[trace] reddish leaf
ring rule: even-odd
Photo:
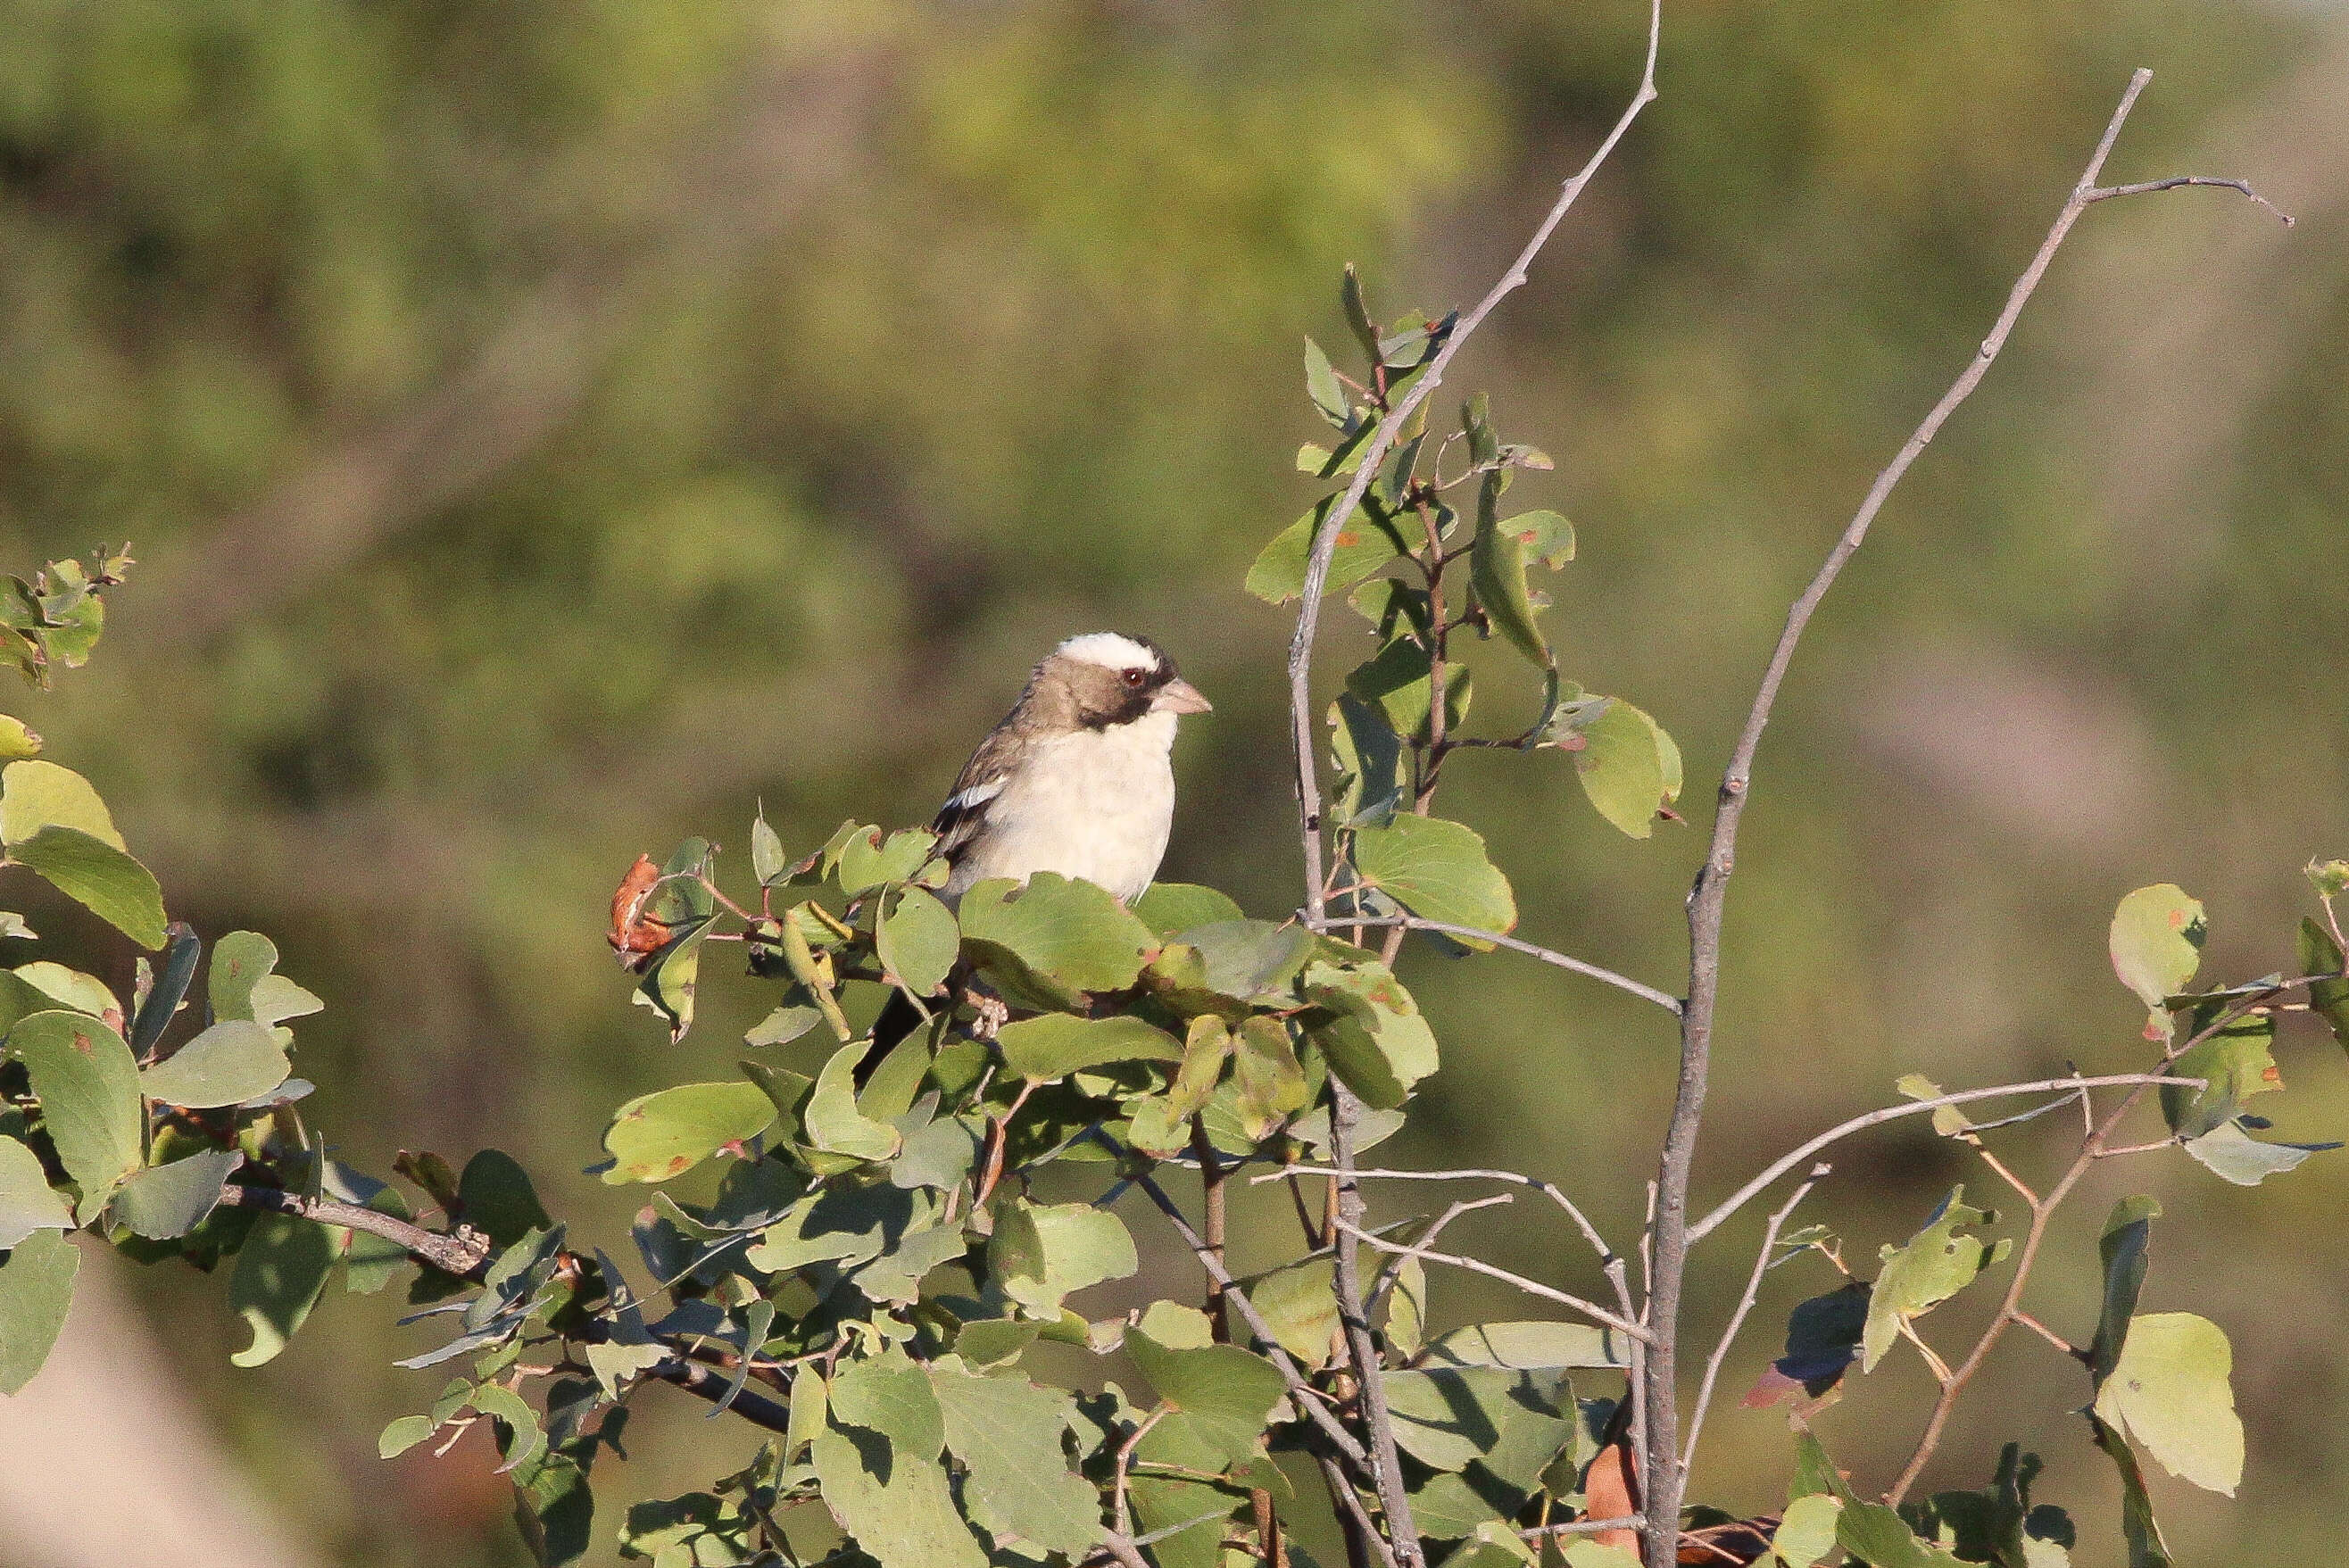
[[[611,926],[606,937],[626,969],[639,969],[647,957],[667,944],[672,933],[668,925],[646,916],[643,909],[659,880],[661,869],[647,856],[640,855],[619,883],[612,901]]]

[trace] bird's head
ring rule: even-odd
[[[1150,639],[1099,631],[1068,638],[1038,667],[1031,692],[1078,726],[1097,730],[1143,720],[1154,715],[1174,716],[1211,711],[1210,702],[1179,675],[1174,660]]]

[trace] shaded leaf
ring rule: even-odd
[[[38,1157],[25,1143],[14,1138],[0,1136],[0,1253],[14,1247],[38,1230],[67,1231],[75,1228],[71,1208],[65,1196],[51,1188]]]
[[[2163,1113],[2172,1130],[2183,1138],[2195,1139],[2239,1117],[2251,1097],[2281,1088],[2281,1078],[2271,1050],[2275,1029],[2273,1016],[2261,1014],[2237,1018],[2181,1054],[2168,1070],[2172,1076],[2205,1080],[2203,1089],[2164,1084],[2158,1092]],[[2210,1026],[2200,1008],[2190,1016],[2193,1033],[2199,1034]]]
[[[1858,1561],[1880,1568],[1961,1568],[1957,1558],[1919,1539],[1894,1508],[1881,1504],[1854,1501],[1844,1506],[1837,1523],[1837,1542]]]
[[[988,1568],[988,1558],[955,1505],[946,1471],[936,1461],[886,1454],[876,1438],[861,1442],[834,1429],[814,1437],[810,1450],[823,1500],[843,1529],[884,1568]]]
[[[2256,1186],[2267,1177],[2292,1170],[2314,1153],[2341,1149],[2342,1143],[2286,1143],[2254,1140],[2236,1122],[2226,1122],[2181,1144],[2186,1152],[2222,1179],[2240,1186]]]
[[[1471,551],[1471,576],[1476,597],[1493,628],[1538,666],[1547,668],[1552,662],[1551,651],[1538,626],[1526,580],[1527,548],[1533,531],[1519,529],[1516,519],[1503,523],[1494,513],[1502,481],[1500,472],[1488,472],[1483,480],[1478,510],[1479,524]]]
[[[552,1223],[527,1173],[512,1157],[494,1149],[484,1149],[469,1160],[458,1181],[458,1212],[467,1223],[487,1234],[498,1248],[510,1246],[533,1231],[547,1229]]]
[[[187,1235],[213,1211],[222,1197],[226,1179],[241,1158],[234,1150],[204,1151],[180,1161],[135,1171],[116,1193],[112,1204],[113,1219],[141,1237],[160,1240]]]
[[[2303,975],[2323,975],[2332,977],[2313,981],[2307,989],[2311,1009],[2328,1023],[2338,1044],[2349,1050],[2349,977],[2344,977],[2344,953],[2327,930],[2312,918],[2302,918],[2298,934],[2298,972]]]
[[[1339,498],[1335,495],[1325,498],[1266,545],[1248,570],[1244,585],[1247,593],[1268,603],[1280,604],[1300,597],[1315,534]],[[1367,501],[1338,530],[1325,587],[1325,593],[1338,595],[1409,552],[1408,544],[1392,521],[1371,510]]]
[[[2151,1222],[2162,1214],[2160,1203],[2149,1196],[2137,1195],[2118,1200],[2107,1218],[2099,1243],[2104,1281],[2099,1325],[2090,1348],[2089,1364],[2094,1380],[2100,1385],[2109,1375],[2120,1354],[2147,1269]]]
[[[7,1036],[7,1048],[26,1062],[46,1128],[68,1174],[81,1189],[84,1217],[94,1216],[117,1185],[142,1164],[143,1112],[135,1062],[119,1037],[104,1024],[79,1013],[50,1010],[22,1019]]]
[[[229,1305],[252,1328],[252,1343],[230,1357],[240,1367],[255,1367],[275,1358],[305,1320],[324,1287],[338,1252],[337,1233],[316,1222],[266,1212],[256,1219],[240,1253],[229,1291]]]
[[[1428,649],[1405,636],[1388,641],[1376,655],[1350,671],[1346,678],[1347,694],[1381,713],[1393,732],[1424,745],[1432,739],[1433,667]],[[1446,735],[1458,735],[1473,698],[1473,674],[1465,665],[1455,664],[1446,667]]]
[[[1007,1205],[998,1204],[995,1232],[988,1249],[989,1266],[1008,1297],[1039,1315],[1056,1316],[1066,1295],[1093,1284],[1132,1275],[1140,1265],[1131,1235],[1116,1214],[1087,1204],[1037,1205],[1019,1197]]]
[[[1061,1440],[1073,1412],[1073,1398],[1064,1391],[1041,1387],[1017,1377],[981,1377],[950,1366],[933,1365],[927,1372],[944,1418],[946,1445],[968,1470],[972,1517],[986,1530],[1009,1532],[1044,1550],[1079,1559],[1099,1542],[1102,1528],[1099,1495],[1091,1482],[1070,1470]]]
[[[0,1396],[13,1396],[26,1387],[43,1367],[62,1327],[70,1305],[78,1261],[78,1250],[61,1233],[42,1228],[26,1236],[0,1260]]]
[[[2122,1522],[2130,1568],[2172,1568],[2172,1559],[2168,1555],[2137,1458],[2121,1434],[2092,1413],[2088,1418],[2095,1442],[2113,1460],[2120,1474],[2123,1494]]]
[[[1168,1410],[1136,1449],[1137,1455],[1158,1462],[1217,1472],[1255,1451],[1273,1408],[1285,1391],[1279,1372],[1265,1358],[1231,1344],[1179,1348],[1166,1346],[1138,1329],[1126,1335],[1125,1348]]]

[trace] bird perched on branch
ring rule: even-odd
[[[1050,872],[1094,882],[1124,903],[1140,896],[1156,874],[1170,832],[1174,795],[1170,753],[1180,715],[1212,711],[1209,700],[1181,676],[1173,659],[1150,639],[1099,631],[1069,638],[1035,666],[1016,705],[977,747],[931,826],[952,872],[944,894],[950,903],[977,882]],[[904,996],[894,994],[876,1025],[868,1066],[910,1030],[919,1016]]]
[[[1172,658],[1148,639],[1104,632],[1070,637],[1035,667],[1018,702],[973,752],[932,826],[953,872],[946,891],[950,901],[978,881],[1051,872],[1097,883],[1125,903],[1138,896],[1154,879],[1169,837],[1174,799],[1170,751],[1180,715],[1211,711],[1208,700],[1180,676]]]

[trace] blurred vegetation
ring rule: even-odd
[[[621,1201],[575,1171],[618,1099],[719,1065],[762,998],[714,979],[685,1064],[611,974],[599,931],[612,881],[637,852],[763,805],[795,854],[843,820],[923,820],[1032,659],[1067,632],[1117,625],[1161,637],[1218,709],[1186,735],[1171,876],[1218,883],[1270,913],[1296,896],[1278,663],[1288,620],[1238,591],[1256,546],[1313,493],[1288,459],[1319,428],[1294,393],[1300,334],[1343,336],[1327,282],[1355,259],[1383,300],[1464,301],[1484,288],[1633,85],[1640,19],[1629,5],[1212,4],[396,4],[17,0],[0,40],[0,560],[33,561],[128,535],[147,564],[111,605],[110,657],[24,714],[96,781],[191,922],[267,930],[329,1010],[303,1038],[320,1116],[377,1168],[402,1143],[460,1155],[521,1123],[554,1208],[622,1223]],[[2296,918],[2301,861],[2349,847],[2349,635],[2332,599],[2349,503],[2347,32],[2322,6],[1703,2],[1667,10],[1661,99],[1460,371],[1558,459],[1517,493],[1578,521],[1582,555],[1550,623],[1594,687],[1636,691],[1682,742],[1699,809],[1785,603],[1873,474],[1974,345],[2135,64],[2158,73],[2111,173],[2245,175],[2303,220],[2287,234],[2230,198],[2190,191],[2095,211],[1987,387],[1909,483],[1807,645],[1760,769],[1736,892],[1706,1191],[1918,1069],[1951,1085],[2127,1061],[2137,1024],[2101,950],[2121,890],[2174,879],[2210,904],[2220,969],[2261,974],[2290,956],[2224,946]],[[2228,1322],[2254,1459],[2240,1504],[2164,1496],[2182,1559],[2250,1564],[2326,1555],[2349,1460],[2336,1323],[2261,1306],[2340,1296],[2342,1264],[2304,1239],[2337,1212],[2338,1178],[2313,1165],[2259,1201],[2175,1167],[2154,1298]],[[1426,954],[1406,961],[1447,1050],[1402,1159],[1499,1161],[1577,1180],[1617,1228],[1633,1218],[1670,1082],[1668,1033],[1631,1002],[1530,967],[1472,998]],[[413,1393],[344,1336],[396,1332],[352,1300],[264,1373],[232,1373],[216,1292],[145,1279],[191,1378],[231,1398],[228,1440],[355,1565],[513,1562],[503,1485],[477,1463],[376,1460],[372,1435]],[[1537,938],[1669,985],[1696,834],[1627,841],[1582,810],[1562,761],[1488,770],[1455,763],[1449,810],[1488,832]],[[1922,1130],[1849,1156],[1838,1178],[1905,1238],[1955,1170]],[[2305,1138],[2349,1119],[2314,1033],[2284,1042]],[[677,1410],[636,1491],[712,1472],[692,1446],[740,1442]],[[1710,1441],[1779,1473],[1779,1418],[1725,1410]],[[2086,1512],[2113,1483],[2075,1453],[2039,1489]],[[1457,1233],[1504,1263],[1547,1263],[1543,1241],[1466,1221]],[[35,928],[88,953],[91,929],[36,905]],[[1991,1461],[1960,1439],[1943,1463],[1971,1480]],[[2018,1390],[2036,1373],[2022,1346],[1998,1364]]]

